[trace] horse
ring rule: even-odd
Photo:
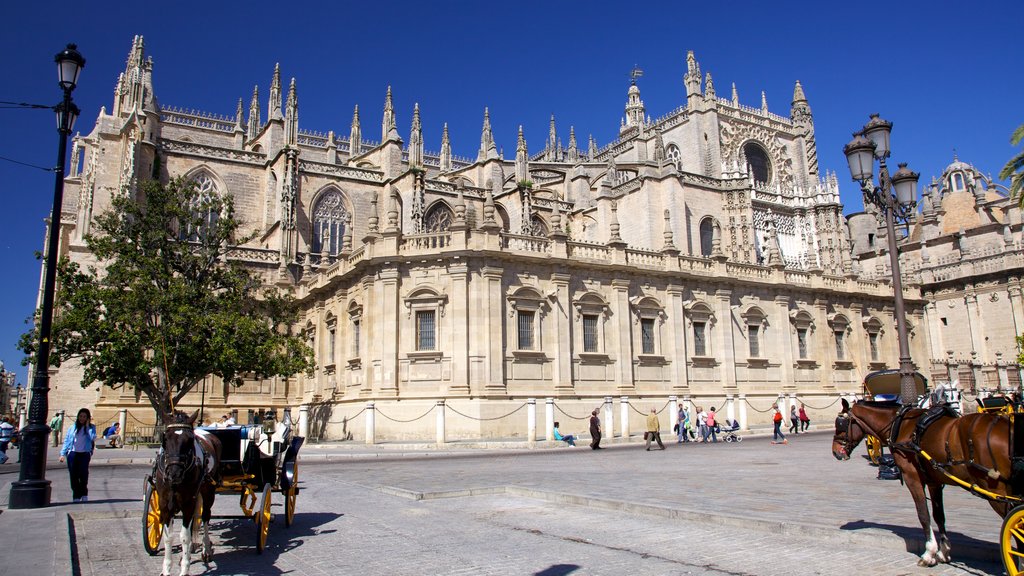
[[[163,527],[165,554],[162,571],[162,576],[170,576],[172,560],[172,542],[171,527],[174,517],[180,512],[182,517],[180,575],[188,575],[195,535],[198,531],[197,512],[200,517],[203,533],[202,561],[208,564],[212,557],[213,549],[209,534],[209,522],[214,499],[222,445],[216,437],[193,429],[199,413],[198,409],[191,417],[180,411],[164,415],[164,422],[168,422],[156,460],[155,487],[158,493],[160,521]]]
[[[891,434],[900,406],[894,403],[861,401],[851,405],[843,398],[841,411],[835,422],[835,433],[832,444],[832,453],[837,460],[848,460],[851,453],[867,434],[873,435],[890,448],[903,479],[914,500],[918,517],[926,538],[925,549],[917,564],[927,567],[951,561],[949,540],[946,534],[942,490],[946,484],[960,485],[980,495],[979,488],[997,497],[983,495],[996,513],[1003,517],[1010,507],[1004,497],[1013,492],[1011,485],[1010,420],[1006,416],[995,414],[973,414],[957,417],[945,414],[928,426],[915,441],[917,423],[929,411],[917,408],[909,409],[904,415],[895,438]],[[932,501],[932,511],[939,534],[932,530],[925,494],[926,487]]]

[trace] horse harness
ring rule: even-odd
[[[166,425],[166,433],[175,430],[193,430],[195,448],[191,459],[181,454],[169,455],[162,450],[157,456],[155,464],[159,471],[166,477],[168,466],[175,463],[182,465],[184,469],[183,474],[187,474],[191,469],[198,466],[201,471],[199,486],[206,482],[216,483],[214,476],[214,471],[210,470],[213,447],[203,435],[196,433],[190,424],[177,423]]]

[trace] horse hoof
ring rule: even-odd
[[[929,560],[922,558],[918,560],[917,564],[922,567],[933,567],[938,563],[934,558]]]

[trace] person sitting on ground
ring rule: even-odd
[[[576,447],[575,442],[576,438],[573,434],[563,436],[559,430],[559,422],[554,422],[553,429],[553,436],[556,441],[564,441],[571,447]]]
[[[15,431],[14,427],[10,422],[8,417],[6,416],[0,418],[0,464],[5,464],[8,460],[7,452],[9,445],[13,440]]]
[[[110,448],[117,448],[119,445],[123,447],[123,443],[121,437],[120,425],[119,422],[115,422],[104,431],[103,437],[107,439]]]

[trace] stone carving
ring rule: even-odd
[[[786,148],[776,134],[764,127],[752,124],[723,122],[720,125],[720,137],[723,159],[730,162],[734,161],[745,170],[745,162],[742,157],[742,148],[745,143],[752,140],[757,142],[768,151],[772,161],[776,180],[783,189],[790,189],[794,186],[793,163]]]

